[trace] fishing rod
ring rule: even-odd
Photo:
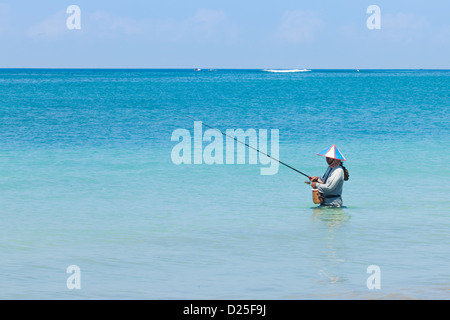
[[[311,179],[311,177],[304,173],[281,161],[265,153],[254,147],[253,147],[246,143],[239,140],[235,137],[229,135],[207,124],[202,122],[202,126],[203,125],[220,133],[225,136],[233,139],[237,142],[242,144],[266,156],[289,168],[301,174],[309,179]],[[195,121],[199,121],[187,115],[184,115],[187,117]]]

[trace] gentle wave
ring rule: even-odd
[[[309,72],[312,70],[304,69],[265,69],[267,70],[262,70],[267,72],[282,73],[286,73],[303,72]]]

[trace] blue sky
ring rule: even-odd
[[[450,0],[413,1],[347,0],[294,1],[286,0],[269,1],[203,0],[178,1],[170,0],[161,1],[143,0],[114,1],[96,0],[46,1],[0,0],[0,67],[69,68],[309,68],[415,68],[450,69]],[[79,5],[81,12],[81,30],[69,30],[66,25],[68,5]],[[369,30],[365,24],[370,15],[366,11],[369,5],[378,5],[381,10],[381,30]]]

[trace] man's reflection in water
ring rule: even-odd
[[[350,217],[346,212],[346,207],[336,208],[319,206],[313,208],[313,214],[312,216],[313,222],[319,222],[320,229],[324,232],[325,246],[321,246],[318,250],[319,257],[316,261],[320,278],[317,282],[320,284],[337,283],[344,280],[345,274],[340,274],[341,265],[348,260],[342,254],[342,239],[341,237],[342,233],[338,230],[346,225],[350,219]]]

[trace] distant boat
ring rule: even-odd
[[[199,68],[195,68],[194,71],[201,71],[201,69]]]
[[[308,72],[312,70],[304,69],[266,69],[268,70],[263,70],[267,72],[281,73],[285,73],[302,72]]]

